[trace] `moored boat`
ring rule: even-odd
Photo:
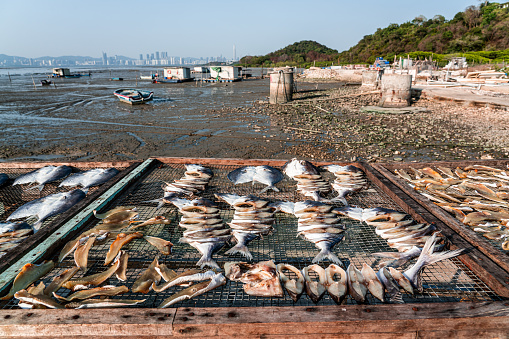
[[[153,99],[153,92],[151,91],[132,89],[119,89],[114,91],[114,95],[118,97],[120,101],[125,102],[131,104],[140,104],[144,103]]]

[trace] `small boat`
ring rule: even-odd
[[[42,86],[44,86],[51,85],[52,83],[52,81],[51,80],[47,80],[43,79],[44,80],[40,80]]]
[[[153,80],[157,78],[156,74],[151,74],[153,75],[145,76],[140,75],[140,80]]]
[[[131,104],[140,104],[144,103],[153,99],[153,92],[149,91],[133,89],[119,89],[114,91],[114,95],[118,97],[120,101],[125,102]]]
[[[123,78],[119,77],[114,77],[116,78],[111,78],[112,81],[123,81]]]

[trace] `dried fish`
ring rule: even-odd
[[[22,290],[26,288],[34,282],[49,272],[55,266],[54,262],[50,260],[44,262],[39,265],[35,265],[31,263],[25,264],[15,278],[12,286],[10,290],[6,296],[0,298],[0,300],[8,300],[12,298],[16,292]]]
[[[72,302],[65,305],[65,308],[83,309],[96,308],[109,308],[116,307],[131,306],[143,303],[147,299],[138,300],[126,299],[128,300],[118,299],[90,299],[77,302]]]
[[[128,252],[124,251],[121,251],[119,258],[120,264],[119,262],[119,267],[115,272],[115,274],[118,280],[123,281],[127,280],[126,274],[129,255],[128,257]]]
[[[75,266],[71,268],[66,270],[59,275],[53,278],[52,282],[47,286],[44,289],[43,294],[49,296],[53,295],[52,294],[52,293],[57,291],[78,272],[80,268]]]
[[[342,304],[346,297],[348,293],[348,279],[346,271],[339,266],[334,264],[330,264],[325,270],[326,281],[325,282],[325,286],[329,294],[336,304]],[[338,280],[334,279],[338,275]]]
[[[225,284],[226,284],[226,278],[220,273],[213,276],[210,282],[206,281],[196,284],[179,292],[164,300],[157,308],[166,308],[180,301],[186,300],[205,293]]]
[[[238,168],[227,175],[228,179],[236,185],[239,184],[251,182],[253,183],[258,182],[263,184],[268,186],[257,194],[261,194],[271,189],[279,193],[279,189],[273,185],[279,182],[284,178],[283,174],[277,169],[270,166],[263,165],[261,166],[246,166]]]
[[[162,224],[166,225],[171,224],[171,220],[166,219],[166,217],[162,216],[157,216],[144,221],[131,221],[131,223],[134,223],[139,222],[140,224],[134,226],[130,226],[128,230],[132,230],[139,227],[142,227],[150,225],[155,225]]]
[[[72,301],[76,299],[87,299],[92,298],[96,296],[115,296],[121,294],[126,293],[130,290],[125,286],[120,286],[106,285],[108,286],[98,287],[90,289],[78,291],[74,293],[67,297],[63,297],[58,295],[54,292],[51,294],[56,298],[60,300],[68,302]]]
[[[152,245],[156,247],[163,255],[170,255],[171,253],[172,248],[173,244],[169,241],[165,240],[161,238],[149,236],[143,236],[144,239]]]
[[[362,266],[361,273],[366,281],[366,285],[370,293],[376,298],[385,303],[384,288],[383,283],[381,283],[373,269],[365,263],[363,263],[363,268]]]
[[[314,264],[315,265],[310,265],[306,267],[302,270],[305,282],[305,288],[306,292],[311,299],[315,304],[322,298],[326,290],[326,275],[325,271],[321,266]],[[318,276],[318,280],[313,280],[309,274],[310,271],[314,271]]]
[[[359,304],[363,304],[367,302],[366,298],[367,290],[367,281],[359,270],[351,263],[347,269],[348,285],[348,289],[350,294]]]
[[[304,285],[305,281],[302,272],[295,267],[291,265],[287,264],[278,264],[276,267],[282,284],[294,302],[297,302],[304,290]],[[289,270],[298,277],[296,279],[292,279],[287,276],[284,272],[284,270]]]
[[[147,294],[152,288],[153,283],[158,284],[161,278],[161,277],[155,269],[158,265],[158,257],[156,257],[150,265],[136,280],[133,284],[131,288],[133,292],[138,293],[142,293]]]
[[[179,274],[165,283],[158,286],[154,282],[152,285],[152,289],[156,292],[161,292],[173,286],[185,283],[198,281],[202,281],[206,280],[211,279],[216,275],[216,272],[210,270],[205,272],[201,270],[196,270],[192,269]]]
[[[286,163],[283,167],[284,174],[297,181],[297,190],[304,195],[309,197],[316,201],[322,200],[321,193],[326,193],[330,192],[330,185],[321,176],[317,168],[309,162],[304,160],[298,160],[295,158]]]
[[[284,297],[284,293],[281,284],[277,275],[277,268],[272,261],[267,261],[254,264],[250,264],[243,262],[230,262],[225,264],[224,268],[226,276],[233,281],[239,281],[244,283],[243,287],[245,292],[250,295],[264,297]]]
[[[72,168],[64,165],[60,166],[55,166],[49,165],[30,172],[22,175],[15,179],[13,185],[19,185],[37,183],[38,185],[31,188],[32,189],[38,188],[40,192],[44,188],[45,184],[64,178],[72,172]]]
[[[78,289],[78,286],[96,286],[102,283],[108,279],[112,275],[117,271],[120,266],[120,259],[122,252],[122,250],[115,260],[113,264],[106,270],[102,272],[88,276],[82,277],[83,278],[72,279],[64,283],[62,287],[73,290],[74,291]]]
[[[143,234],[139,232],[129,234],[123,233],[118,234],[116,240],[111,244],[108,252],[106,256],[104,265],[108,265],[117,255],[122,247],[126,244],[138,238],[142,238]]]
[[[120,172],[114,168],[97,168],[86,171],[74,174],[66,178],[59,186],[60,187],[64,186],[71,187],[81,186],[83,191],[87,193],[90,187],[97,186],[104,183],[108,181],[118,174]]]
[[[74,260],[78,268],[80,268],[85,274],[87,270],[88,258],[88,254],[96,239],[96,237],[94,236],[89,236],[79,240],[79,244],[74,252]]]
[[[43,295],[34,295],[29,293],[24,289],[17,291],[14,295],[14,297],[19,300],[33,305],[41,305],[53,309],[63,309],[64,306],[54,301],[51,297]]]

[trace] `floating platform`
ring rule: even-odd
[[[119,309],[80,310],[76,309],[18,309],[14,300],[0,302],[0,336],[55,337],[72,337],[97,335],[130,338],[146,336],[155,337],[224,337],[238,335],[240,328],[246,337],[275,336],[285,337],[318,335],[324,337],[348,336],[353,338],[376,337],[385,338],[421,336],[426,337],[505,337],[509,331],[509,291],[508,272],[495,261],[491,252],[482,251],[399,187],[387,174],[366,163],[313,162],[318,166],[334,163],[342,165],[353,164],[365,173],[370,185],[367,189],[347,197],[349,204],[365,208],[378,206],[407,212],[417,222],[434,223],[450,242],[450,249],[467,248],[471,250],[464,255],[426,267],[423,274],[424,293],[416,295],[403,294],[404,304],[383,304],[368,293],[368,305],[357,305],[349,295],[344,305],[336,305],[327,293],[317,306],[304,294],[295,304],[287,294],[284,298],[265,298],[246,295],[241,283],[229,281],[225,285],[192,299],[180,302],[167,309],[155,308],[177,290],[169,290],[158,293],[139,294],[130,292],[122,295],[122,299],[147,299],[143,304]],[[93,209],[103,212],[118,206],[136,206],[141,221],[161,214],[171,221],[171,225],[156,225],[145,228],[145,234],[170,240],[174,244],[172,256],[160,256],[159,261],[178,272],[196,267],[200,254],[190,246],[178,242],[183,232],[178,225],[180,217],[176,208],[168,204],[157,210],[157,203],[147,202],[163,196],[162,184],[182,178],[187,163],[198,163],[212,169],[214,173],[207,190],[199,196],[216,201],[214,193],[256,194],[266,186],[258,183],[234,185],[227,179],[227,173],[241,166],[269,165],[280,169],[287,160],[240,159],[151,158],[143,162],[124,163],[122,174],[107,187],[98,188],[91,199],[70,211],[64,218],[58,217],[48,221],[47,234],[18,256],[5,261],[0,272],[0,291],[3,295],[23,264],[57,259],[60,249],[70,240],[99,223],[92,213]],[[256,262],[264,260],[291,264],[301,269],[309,264],[318,251],[312,243],[296,238],[297,218],[277,212],[274,234],[252,241],[248,246]],[[379,262],[371,253],[391,251],[386,241],[376,234],[373,227],[358,221],[341,219],[347,228],[348,238],[335,246],[334,251],[345,264],[352,263],[359,267],[364,263],[376,268]],[[129,254],[127,280],[120,284],[114,276],[104,283],[130,286],[160,252],[140,238],[123,247]],[[259,196],[270,200],[299,201],[306,199],[296,191],[296,182],[286,177],[276,185],[280,192],[269,191]],[[90,249],[88,275],[104,271],[104,257],[109,247],[109,242]],[[46,284],[75,263],[71,255],[41,279]],[[244,261],[244,257],[226,255],[227,246],[213,256],[220,266],[229,261]],[[35,164],[13,164],[3,163],[0,172],[8,166],[14,170],[9,175],[12,179]],[[234,210],[223,202],[218,202],[222,219],[228,222],[233,216]],[[0,190],[6,197],[15,198],[15,194],[8,185]],[[329,182],[334,179],[333,174],[324,171],[323,176]],[[65,297],[71,292],[62,288],[56,293]],[[99,167],[111,167],[109,163],[94,163]],[[79,169],[81,163],[69,164]],[[2,218],[9,216],[10,209]],[[507,164],[505,160],[497,165]]]

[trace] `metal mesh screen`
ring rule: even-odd
[[[38,188],[30,189],[37,184],[12,185],[14,180],[22,175],[38,168],[0,168],[0,173],[8,174],[9,180],[4,186],[0,188],[0,222],[4,222],[16,209],[29,202],[52,194],[59,193],[68,192],[80,187],[59,186],[64,179],[59,180],[45,184],[41,192]],[[90,167],[76,166],[71,166],[72,170],[72,174],[86,171],[91,169]],[[56,215],[46,219],[40,228],[47,226],[60,216]],[[87,195],[89,195],[101,187],[95,186],[89,188]],[[27,220],[28,224],[33,224],[38,220],[35,216]],[[126,167],[115,167],[121,172]],[[101,168],[101,166],[97,166],[93,168]]]
[[[140,221],[162,214],[172,221],[170,225],[157,225],[138,228],[146,235],[158,237],[171,241],[174,245],[172,255],[168,256],[160,255],[159,261],[178,273],[194,267],[201,256],[198,251],[187,244],[178,243],[183,231],[178,225],[181,216],[174,206],[168,205],[156,210],[156,203],[146,202],[163,197],[162,184],[182,177],[185,170],[183,165],[173,164],[165,164],[153,170],[146,176],[129,192],[115,201],[115,206],[137,206]],[[424,269],[423,276],[425,290],[423,294],[412,296],[404,293],[404,302],[442,302],[466,300],[484,301],[489,300],[499,300],[498,296],[457,259],[453,259],[437,263]],[[314,244],[297,237],[297,219],[287,214],[276,213],[275,233],[249,243],[248,247],[254,258],[253,262],[272,260],[276,263],[287,263],[301,269],[310,264],[319,251]],[[334,251],[347,267],[350,262],[360,269],[363,262],[376,269],[379,262],[371,253],[393,251],[387,244],[385,240],[377,236],[372,226],[346,218],[341,221],[347,226],[347,237],[334,247]],[[304,294],[295,304],[287,294],[284,298],[267,298],[250,296],[244,292],[242,283],[228,280],[227,284],[198,297],[175,304],[184,307],[220,307],[313,305],[310,298]],[[218,202],[213,193],[235,193],[241,195],[256,194],[265,187],[260,184],[243,184],[235,186],[225,176],[239,166],[208,166],[214,170],[214,176],[207,190],[201,196],[217,202],[221,209],[221,216],[226,223],[233,219],[233,209],[224,202]],[[126,282],[121,282],[113,275],[103,284],[124,285],[130,288],[133,283],[160,252],[143,239],[136,239],[122,248],[130,254]],[[401,210],[394,202],[374,184],[367,189],[348,198],[350,204],[365,208],[377,206]],[[122,299],[148,299],[138,307],[157,307],[161,302],[181,289],[181,287],[173,287],[160,293],[151,291],[147,294],[129,292],[114,298]],[[300,201],[306,199],[295,190],[296,183],[286,178],[277,185],[280,192],[270,191],[259,196],[273,201],[280,200]],[[106,269],[103,263],[111,241],[105,244],[93,247],[89,254],[89,269],[86,275],[97,273]],[[241,255],[228,256],[223,254],[232,246],[228,244],[213,256],[221,267],[228,261],[245,261]],[[69,256],[43,279],[47,285],[53,277],[74,265],[73,258]],[[334,305],[334,302],[326,292],[319,305]],[[62,296],[66,296],[73,292],[62,288],[56,293]],[[368,293],[369,304],[381,303]],[[17,301],[9,301],[3,307],[15,307]],[[333,175],[329,173],[322,173],[331,183]],[[346,304],[355,304],[354,300],[349,295]],[[329,263],[321,262],[321,267],[327,267]],[[97,222],[92,222],[87,228],[95,226]],[[57,260],[58,252],[52,260]],[[79,277],[83,273],[79,272],[75,277]]]

